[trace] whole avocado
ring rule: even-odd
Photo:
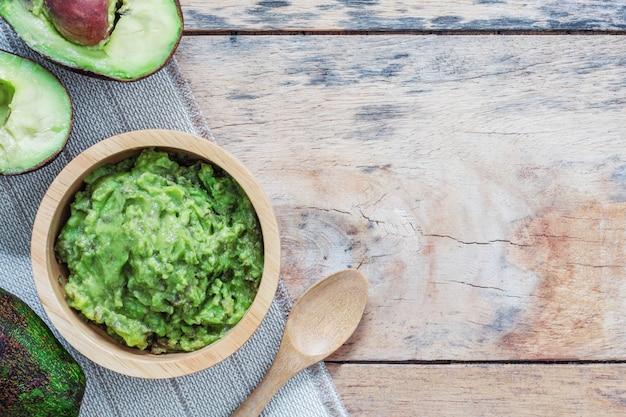
[[[86,379],[81,367],[55,337],[50,329],[36,313],[23,300],[0,287],[0,416],[15,417],[78,417],[86,385]]]

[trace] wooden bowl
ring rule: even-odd
[[[276,292],[280,269],[280,241],[276,219],[271,205],[260,186],[243,165],[227,152],[206,140],[185,133],[165,130],[147,130],[125,133],[103,140],[80,154],[63,169],[49,187],[41,203],[34,222],[31,246],[31,257],[36,288],[44,308],[50,320],[67,342],[88,358],[102,366],[126,375],[147,378],[165,378],[181,376],[203,370],[216,364],[236,351],[248,340],[258,327],[268,310]],[[182,152],[220,167],[228,173],[240,184],[253,204],[262,229],[264,249],[264,268],[258,292],[247,312],[238,324],[220,340],[194,352],[155,354],[124,346],[110,337],[97,326],[80,319],[76,311],[70,308],[66,302],[62,285],[67,274],[66,268],[57,262],[54,247],[60,229],[69,216],[69,206],[76,192],[83,187],[83,179],[96,168],[104,164],[117,162],[139,152],[148,146],[168,151]]]

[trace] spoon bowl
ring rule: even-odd
[[[368,281],[358,270],[346,269],[335,273],[321,280],[309,288],[296,302],[292,308],[286,323],[282,341],[277,354],[266,376],[251,394],[232,415],[232,417],[257,416],[262,412],[266,405],[287,380],[299,372],[329,356],[348,340],[358,325],[364,312],[368,293]]]
[[[343,270],[327,277],[309,288],[293,307],[286,325],[284,337],[288,338],[295,349],[307,357],[327,356],[339,348],[355,330],[362,316],[367,296],[367,280],[362,274],[355,270]]]

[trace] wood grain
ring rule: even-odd
[[[274,30],[297,31],[322,31],[457,30],[532,30],[585,30],[618,31],[626,29],[626,4],[622,1],[582,0],[548,1],[496,0],[465,0],[443,1],[431,0],[418,2],[407,0],[382,1],[370,0],[328,0],[297,2],[282,0],[247,0],[235,2],[223,0],[181,0],[184,13],[186,31],[255,31]]]
[[[283,274],[294,297],[321,277],[339,268],[356,267],[370,277],[370,300],[361,327],[335,360],[567,360],[571,359],[616,360],[626,359],[626,335],[622,327],[626,318],[623,235],[626,226],[625,67],[622,38],[610,36],[544,36],[486,37],[456,36],[236,37],[185,37],[176,55],[217,141],[243,161],[261,182],[276,210],[282,238]]]
[[[366,417],[415,417],[419,416],[438,417],[467,416],[497,417],[580,416],[622,416],[626,414],[625,379],[626,368],[624,364],[548,365],[506,365],[500,364],[466,365],[387,365],[329,364],[328,367],[350,415]]]

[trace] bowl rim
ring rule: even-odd
[[[126,132],[104,139],[79,154],[64,167],[50,185],[41,201],[33,225],[31,240],[31,261],[36,290],[45,312],[61,336],[80,353],[94,362],[113,371],[130,376],[155,379],[182,376],[204,370],[224,360],[244,345],[257,329],[268,312],[277,290],[280,273],[280,239],[276,217],[272,205],[260,185],[244,165],[228,152],[212,142],[185,132],[160,129],[149,129]],[[237,181],[251,200],[261,225],[264,248],[264,267],[259,289],[250,307],[238,324],[219,340],[201,349],[192,352],[170,353],[158,355],[125,346],[114,340],[98,327],[79,318],[78,313],[67,305],[62,288],[63,267],[56,261],[54,246],[58,233],[76,192],[82,187],[84,178],[96,168],[104,164],[118,161],[151,147],[172,152],[180,151],[205,160],[223,169]]]

